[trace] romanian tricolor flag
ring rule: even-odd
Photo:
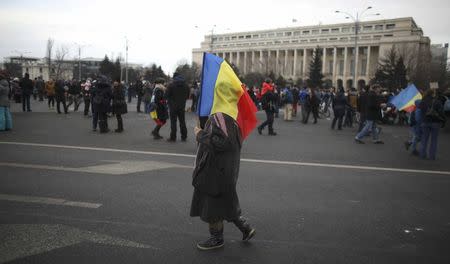
[[[209,53],[205,53],[203,59],[202,77],[200,93],[197,112],[200,118],[219,112],[225,113],[233,118],[237,123],[241,132],[242,139],[245,139],[255,127],[257,123],[256,114],[257,110],[255,105],[245,89],[243,87],[241,82],[234,72],[230,65],[224,59]]]
[[[394,105],[399,111],[402,111],[411,112],[415,110],[415,101],[423,98],[421,94],[417,89],[414,84],[410,84],[407,88],[403,89],[398,95],[391,99],[390,103]]]

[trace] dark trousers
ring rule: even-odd
[[[170,139],[174,140],[176,139],[177,129],[177,120],[178,118],[180,129],[181,135],[181,139],[183,140],[187,138],[187,130],[185,120],[185,112],[184,107],[179,107],[181,108],[170,109],[170,118],[171,126]]]
[[[54,95],[50,95],[46,97],[48,97],[48,107],[51,108],[49,107],[54,107],[55,105],[55,99]]]
[[[137,104],[137,112],[141,112],[141,108],[142,96],[140,95],[138,95]]]
[[[309,117],[311,113],[312,112],[314,120],[314,123],[317,123],[318,115],[318,109],[314,107],[311,107],[307,108],[307,110],[306,115],[303,121],[304,124],[308,123]]]
[[[107,116],[107,112],[98,112],[98,122],[100,130],[100,133],[104,133],[108,132],[109,128],[108,130]]]
[[[96,128],[97,130],[98,121],[99,117],[99,113],[94,111],[92,113],[92,123],[94,131]]]
[[[89,112],[90,104],[90,99],[84,99],[84,115],[87,116]]]
[[[117,130],[119,131],[123,131],[123,121],[121,115],[122,114],[116,114],[117,122]]]
[[[132,99],[132,91],[130,90],[128,90],[128,103],[131,103]]]
[[[68,111],[65,98],[61,99],[58,99],[57,97],[57,112],[60,113],[61,113],[60,108],[60,103],[62,103],[64,110],[65,113],[69,112]]]
[[[28,94],[23,94],[22,103],[22,108],[24,112],[27,111],[31,111],[30,104],[30,95]]]
[[[338,129],[340,130],[342,129],[343,115],[334,115],[334,119],[333,119],[331,128],[334,129],[336,124],[336,121],[338,121]]]
[[[274,116],[274,112],[272,111],[267,111],[266,109],[266,121],[265,121],[259,126],[261,130],[265,128],[265,126],[268,126],[269,132],[270,133],[274,132],[273,131]]]

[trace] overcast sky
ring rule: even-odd
[[[45,0],[0,0],[0,30],[1,36],[0,57],[16,55],[21,52],[27,56],[44,57],[46,42],[49,37],[54,38],[56,47],[62,44],[69,46],[71,57],[78,57],[77,43],[85,45],[82,50],[82,57],[96,57],[125,55],[125,37],[129,38],[129,61],[145,64],[158,63],[167,72],[172,73],[180,60],[191,62],[192,48],[198,48],[205,35],[216,25],[215,32],[228,33],[246,30],[258,30],[290,26],[302,26],[347,22],[344,15],[333,13],[337,9],[354,14],[368,6],[373,6],[373,13],[380,12],[380,17],[368,17],[364,20],[404,17],[413,17],[418,25],[423,29],[425,35],[431,37],[431,43],[450,43],[450,0],[380,0],[376,1],[354,0],[224,0],[220,1],[208,0],[106,1],[84,0],[55,1]],[[297,23],[291,23],[295,17]]]

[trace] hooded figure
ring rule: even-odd
[[[153,94],[151,98],[151,107],[155,109],[150,113],[154,113],[153,119],[157,125],[152,132],[153,137],[157,140],[162,139],[162,137],[159,133],[162,126],[164,126],[168,118],[168,112],[166,96],[165,97],[166,88],[164,85],[165,80],[159,77],[155,82],[155,86],[153,90]]]
[[[109,132],[107,120],[107,113],[111,110],[111,106],[112,92],[110,83],[106,76],[101,76],[98,78],[98,82],[95,89],[92,92],[92,100],[93,102],[92,109],[95,116],[94,116],[93,120],[98,120],[98,124],[100,128],[100,133],[105,133]],[[96,123],[94,123],[93,131],[97,130],[96,129]]]
[[[230,98],[219,105],[214,106],[203,130],[196,126],[195,131],[196,137],[198,144],[199,142],[192,183],[195,188],[191,206],[190,216],[194,217],[198,216],[205,222],[209,223],[210,238],[203,242],[197,244],[198,249],[205,250],[219,248],[224,245],[223,234],[223,221],[233,222],[243,234],[243,240],[247,241],[254,236],[255,231],[241,216],[241,210],[237,193],[236,188],[239,173],[240,161],[240,154],[242,142],[240,129],[236,121],[238,109],[237,104],[238,97],[228,96],[223,96],[219,98]],[[215,96],[224,95],[233,91],[226,83],[219,83],[215,91]]]

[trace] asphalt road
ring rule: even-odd
[[[368,138],[364,146],[353,143],[354,129],[331,131],[329,120],[320,120],[318,125],[303,125],[299,121],[285,122],[280,118],[275,120],[276,137],[254,133],[244,142],[238,191],[244,215],[258,231],[251,243],[242,243],[239,231],[231,224],[225,224],[225,248],[212,252],[199,252],[194,245],[207,237],[207,226],[198,219],[188,217],[192,193],[191,176],[196,146],[192,136],[196,116],[187,112],[189,134],[187,142],[168,143],[151,139],[150,132],[154,124],[147,115],[132,111],[124,116],[125,133],[101,135],[90,130],[90,119],[77,112],[58,115],[39,102],[33,102],[32,113],[22,113],[17,105],[13,105],[14,131],[0,132],[0,262],[19,263],[450,263],[450,231],[450,134],[441,133],[437,161],[420,160],[404,151],[403,142],[409,135],[406,127],[384,126],[382,135],[385,145],[373,145]],[[167,125],[160,134],[167,136],[169,132]],[[109,126],[114,128],[116,121],[111,117]]]

